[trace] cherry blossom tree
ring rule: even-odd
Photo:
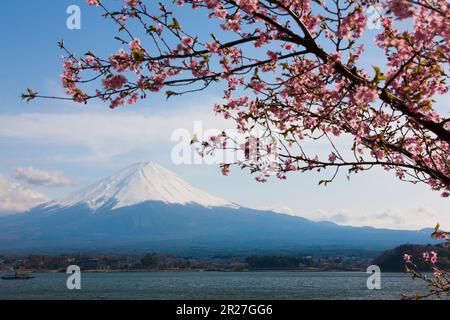
[[[411,255],[406,253],[403,258],[405,262],[405,270],[412,275],[413,279],[421,279],[429,286],[429,292],[425,294],[416,293],[410,296],[403,294],[402,298],[406,300],[416,300],[434,297],[441,297],[450,296],[450,271],[439,267],[438,262],[438,254],[434,251],[429,252],[424,252],[421,257],[414,257]],[[449,235],[450,233],[440,230],[439,223],[433,232],[432,237],[437,240],[445,240],[444,247],[450,250]],[[419,261],[430,267],[433,273],[433,278],[422,272],[415,261]]]
[[[264,181],[272,174],[283,180],[289,172],[331,169],[330,178],[319,182],[326,184],[332,181],[339,171],[345,169],[350,174],[378,167],[394,172],[399,179],[415,183],[424,182],[447,198],[450,193],[450,119],[435,99],[440,96],[447,99],[450,25],[450,6],[446,0],[393,0],[389,1],[347,0],[165,0],[156,7],[153,2],[139,0],[119,1],[88,0],[89,5],[96,7],[119,26],[117,39],[123,48],[107,57],[100,57],[91,51],[81,57],[71,53],[61,41],[60,46],[65,53],[62,81],[68,97],[47,97],[30,89],[22,96],[29,101],[37,97],[67,99],[82,103],[95,99],[106,101],[112,109],[130,105],[154,92],[165,91],[168,98],[202,90],[215,84],[224,86],[223,103],[214,105],[215,112],[235,121],[240,132],[249,134],[247,143],[238,143],[224,133],[201,144],[203,155],[218,149],[243,150],[245,157],[234,162],[221,164],[225,176],[234,164],[257,174],[257,180]],[[362,37],[368,26],[369,8],[377,9],[379,29],[374,41],[386,61],[384,65],[362,68],[360,62],[365,53]],[[218,24],[217,32],[205,38],[187,32],[175,14],[180,10],[197,10],[191,14],[206,16]],[[308,143],[316,140],[327,141],[330,150],[324,155],[314,154],[307,147]],[[250,131],[255,128],[262,128],[264,133],[252,142]],[[334,141],[340,137],[351,137],[351,142],[344,147]],[[147,35],[140,38],[134,35],[137,27]],[[93,83],[97,89],[91,93],[86,86]],[[277,161],[262,161],[275,154]]]

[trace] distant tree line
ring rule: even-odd
[[[319,258],[318,257],[281,255],[277,256],[263,255],[252,255],[245,257],[235,257],[231,256],[219,257],[192,258],[160,253],[150,253],[143,255],[102,255],[98,254],[58,255],[16,255],[0,256],[0,272],[24,269],[36,271],[59,271],[64,272],[69,265],[78,265],[83,270],[95,270],[138,271],[179,270],[194,271],[198,270],[209,271],[240,271],[263,270],[364,270],[370,263],[370,259],[366,258],[332,256]]]
[[[404,253],[406,252],[413,257],[418,258],[417,265],[423,271],[432,271],[430,265],[420,260],[423,255],[423,252],[428,252],[435,251],[439,257],[438,263],[440,268],[446,269],[450,269],[450,250],[444,244],[440,245],[416,245],[408,244],[397,247],[393,250],[385,251],[373,260],[373,264],[378,265],[382,271],[389,272],[401,272],[405,270],[404,257]]]

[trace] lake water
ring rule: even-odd
[[[165,299],[169,300],[180,299],[194,300],[199,299],[221,299],[225,300],[258,299],[399,299],[402,292],[411,293],[415,291],[426,292],[426,287],[421,280],[412,280],[408,275],[400,273],[383,273],[381,279],[381,290],[368,290],[366,282],[369,275],[361,272],[256,272],[234,273],[206,272],[152,272],[150,273],[82,273],[81,278],[81,290],[68,290],[66,286],[67,275],[63,273],[53,273],[37,274],[35,279],[24,281],[8,281],[0,280],[0,300],[15,299],[74,299],[78,300],[105,299]]]

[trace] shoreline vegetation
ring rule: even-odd
[[[37,273],[51,273],[66,272],[68,266],[73,265],[79,266],[81,271],[90,273],[129,272],[269,272],[273,271],[296,272],[366,272],[368,266],[377,265],[385,272],[404,272],[404,263],[402,253],[406,251],[416,253],[433,250],[438,252],[441,267],[446,268],[450,267],[450,253],[444,245],[403,245],[374,256],[343,254],[338,254],[296,255],[216,255],[200,257],[161,253],[133,254],[69,254],[55,255],[33,254],[16,254],[0,255],[0,273],[10,273],[27,270]]]
[[[309,273],[313,272],[317,273],[326,272],[341,272],[345,273],[350,272],[366,272],[366,270],[355,270],[329,269],[325,270],[317,269],[264,269],[250,270],[250,269],[235,271],[237,270],[213,270],[191,269],[142,269],[138,270],[120,269],[111,270],[105,269],[103,270],[83,270],[83,273],[172,273],[177,272],[184,273],[188,272],[191,273],[217,272],[232,273],[243,273],[247,272],[251,273],[258,272],[288,272]],[[29,271],[35,273],[64,273],[67,271],[63,269],[57,270],[39,270],[37,271],[24,269],[24,271]],[[0,274],[5,274],[17,271],[18,270],[0,270]]]
[[[299,272],[340,271],[365,271],[371,260],[367,257],[347,256],[336,256],[332,255],[320,257],[306,256],[271,255],[230,256],[194,257],[184,257],[171,254],[151,253],[142,255],[134,254],[113,255],[97,254],[55,255],[0,255],[0,273],[6,273],[21,270],[27,270],[39,273],[47,273],[66,272],[68,266],[77,264],[83,272],[95,272],[99,273],[116,272],[246,272],[284,271]]]
[[[187,273],[185,272],[194,273],[215,272],[234,273],[243,273],[247,272],[251,273],[258,272],[296,272],[300,273],[309,272],[341,272],[345,273],[350,272],[365,272],[365,270],[316,270],[310,269],[312,270],[281,269],[241,270],[242,271],[226,270],[212,270],[174,269],[165,269],[157,270],[153,269],[137,270],[125,270],[83,270],[83,273],[154,273],[166,273],[180,272]],[[34,273],[65,273],[67,270],[39,270],[37,271],[31,271]],[[5,274],[13,272],[10,270],[0,270],[0,274],[3,273]],[[394,274],[398,272],[393,271]]]

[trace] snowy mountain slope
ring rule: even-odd
[[[63,200],[36,207],[24,213],[0,218],[0,252],[81,252],[85,251],[126,252],[186,252],[198,254],[202,252],[222,252],[226,250],[248,252],[273,250],[277,252],[324,249],[383,250],[407,243],[425,244],[430,242],[429,232],[387,230],[371,228],[344,227],[328,222],[314,222],[300,217],[276,213],[271,210],[257,210],[238,206],[197,189],[162,167],[152,163],[141,163],[130,166],[117,174],[70,196]]]
[[[194,204],[206,207],[238,207],[229,202],[211,195],[194,187],[180,178],[174,173],[166,169],[161,166],[150,162],[151,163],[138,163],[130,166],[122,170],[116,174],[69,196],[62,200],[49,203],[47,206],[66,207],[85,205],[94,211],[106,206],[112,206],[113,210],[134,205],[148,201],[159,201],[170,204]]]

